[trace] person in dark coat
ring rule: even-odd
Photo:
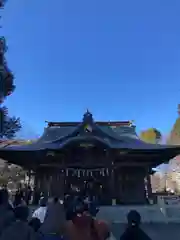
[[[41,221],[37,218],[32,218],[29,222],[29,226],[31,226],[35,232],[38,232],[41,226]]]
[[[63,230],[65,223],[66,219],[64,205],[60,203],[59,199],[57,197],[55,198],[54,198],[53,202],[49,203],[48,207],[47,205],[47,210],[44,221],[40,229],[40,232],[45,236],[49,236],[47,235],[54,236],[59,236],[59,237],[63,235]]]
[[[111,234],[111,232],[109,226],[106,222],[100,220],[94,219],[94,218],[91,214],[89,208],[89,206],[83,202],[82,202],[74,208],[74,213],[71,220],[67,221],[65,226],[65,230],[64,239],[73,240],[106,240],[110,238]]]
[[[19,206],[15,208],[14,212],[16,220],[8,227],[3,231],[1,236],[0,239],[1,240],[10,240],[14,239],[21,240],[37,240],[39,236],[34,231],[32,227],[28,225],[28,221],[27,221],[29,213],[29,210],[27,206]]]
[[[141,218],[140,214],[135,210],[131,210],[127,215],[128,225],[125,231],[120,238],[120,240],[151,240],[151,238],[140,228]]]
[[[2,232],[2,231],[8,227],[14,220],[15,222],[15,218],[12,206],[10,205],[8,199],[9,201],[9,198],[7,190],[3,189],[1,190],[0,191],[0,236]]]
[[[76,196],[72,196],[74,197],[70,198],[68,205],[66,207],[66,220],[72,220],[72,215],[73,217],[74,210],[76,207],[77,206],[81,204],[83,204],[83,199],[80,198],[82,197]]]
[[[30,186],[28,186],[25,192],[25,200],[27,205],[29,205],[32,195],[32,190]]]
[[[23,190],[19,189],[16,191],[14,202],[14,207],[18,207],[16,206],[21,205],[22,201],[24,197],[23,192]]]
[[[97,217],[96,216],[99,211],[99,208],[97,200],[95,197],[91,197],[91,198],[85,200],[85,203],[88,204],[90,212],[93,217]]]

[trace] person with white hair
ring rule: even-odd
[[[40,220],[41,223],[45,222],[44,221],[47,210],[47,199],[43,197],[40,199],[40,207],[34,211],[33,216],[32,214],[32,218],[36,218]]]

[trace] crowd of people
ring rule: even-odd
[[[15,201],[15,205],[9,203],[8,194],[7,189],[2,189],[0,192],[0,240],[13,240],[11,239],[20,240],[106,240],[115,239],[108,224],[95,218],[99,207],[87,198],[73,197],[73,200],[70,195],[64,197],[63,201],[56,197],[49,201],[44,196],[40,200],[40,204],[38,208],[31,212],[27,204],[23,201],[18,204]],[[128,224],[126,230],[120,238],[120,240],[151,240],[140,227],[141,218],[138,212],[132,210],[128,215]]]

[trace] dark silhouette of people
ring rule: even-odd
[[[29,205],[32,195],[32,190],[30,186],[28,186],[25,193],[25,200],[27,205]]]
[[[14,209],[15,218],[16,220],[8,227],[4,230],[3,230],[0,240],[10,240],[14,239],[21,240],[37,240],[38,236],[35,232],[32,227],[28,225],[28,221],[27,221],[29,213],[29,211],[28,207],[24,206],[19,206]]]
[[[127,215],[128,225],[125,231],[120,238],[120,240],[151,240],[151,239],[140,227],[141,221],[141,217],[139,213],[135,210],[131,210]]]
[[[21,205],[22,201],[24,197],[24,193],[22,189],[19,188],[16,192],[14,202],[14,207],[18,207],[16,206]]]
[[[93,217],[91,214],[87,204],[83,204],[83,201],[81,204],[77,205],[71,220],[67,221],[65,227],[65,239],[74,240],[85,240],[83,239],[90,240],[105,240],[109,238],[110,236],[110,230],[108,225],[106,222],[95,219]]]
[[[68,205],[66,209],[66,218],[67,220],[71,220],[74,213],[74,211],[77,205],[78,206],[83,204],[83,199],[79,196],[73,196],[73,197],[69,199],[69,201]]]
[[[41,221],[37,218],[32,218],[29,222],[29,226],[31,226],[35,232],[38,232],[41,226]]]
[[[12,206],[10,205],[8,199],[9,201],[9,198],[8,193],[6,189],[2,189],[1,191],[0,189],[0,236],[3,230],[4,231],[15,219],[15,218]]]
[[[40,229],[41,233],[48,239],[56,236],[57,237],[61,237],[63,234],[63,228],[65,224],[66,219],[65,214],[65,210],[63,204],[62,205],[57,197],[56,196],[53,200],[53,202],[49,203],[47,207],[47,210],[44,221]]]
[[[39,201],[41,197],[41,192],[39,190],[35,189],[34,193],[33,196],[34,194],[33,199],[33,203],[34,205],[38,205],[39,203]]]

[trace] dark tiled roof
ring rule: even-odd
[[[110,122],[94,122],[91,114],[88,111],[84,116],[82,123],[69,123],[65,122],[58,125],[48,125],[40,139],[35,143],[30,144],[23,146],[15,146],[17,147],[10,146],[5,147],[6,149],[11,151],[15,150],[20,151],[27,151],[50,150],[60,149],[72,142],[81,141],[94,141],[94,142],[98,141],[104,143],[107,147],[119,149],[150,150],[155,150],[169,148],[167,145],[150,144],[146,143],[139,139],[136,133],[135,128],[132,124],[121,124],[117,123],[117,122],[113,124]],[[86,127],[90,127],[90,132]],[[88,130],[88,133],[85,131]]]
[[[58,127],[49,127],[45,128],[44,132],[42,136],[38,141],[39,142],[50,142],[55,141],[67,136],[77,129],[78,126],[62,126]],[[114,138],[118,140],[122,136],[126,136],[132,138],[138,139],[138,137],[135,131],[135,127],[133,126],[110,126],[100,126],[102,125],[98,126],[102,131],[110,137]]]
[[[61,139],[61,138],[66,136],[72,133],[73,133],[73,131],[77,128],[74,126],[63,126],[61,127],[49,127],[45,128],[43,135],[39,138],[38,142],[50,142]]]
[[[60,149],[71,143],[81,141],[95,141],[100,142],[108,147],[115,149],[120,149],[141,150],[163,150],[168,149],[177,150],[177,156],[180,152],[180,148],[176,146],[172,146],[155,144],[149,144],[142,141],[138,139],[126,137],[127,136],[122,136],[119,140],[104,138],[100,138],[96,136],[87,137],[83,136],[77,136],[75,137],[71,137],[64,140],[60,142],[59,141],[53,142],[38,142],[26,145],[16,146],[8,146],[0,149],[0,157],[4,158],[1,156],[1,152],[6,151],[18,151],[29,152],[45,150],[53,150]]]
[[[112,136],[117,138],[118,139],[122,137],[122,136],[126,136],[132,138],[138,139],[138,137],[135,130],[135,126],[121,126],[113,127],[105,126],[100,128],[107,133],[107,134],[112,135]]]

